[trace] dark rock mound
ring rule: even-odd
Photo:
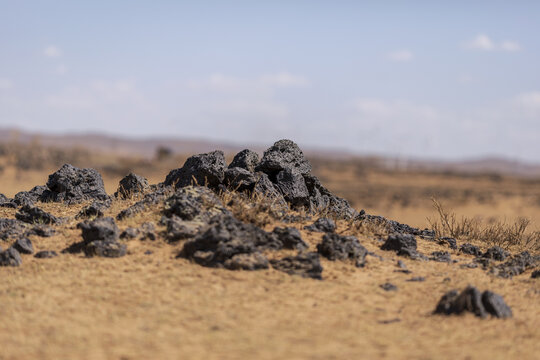
[[[237,167],[229,167],[224,173],[224,183],[229,189],[242,192],[247,191],[253,191],[257,182],[257,178],[255,174],[243,168]]]
[[[163,211],[163,214],[168,217],[175,215],[183,220],[190,221],[199,218],[207,221],[215,215],[222,214],[227,212],[223,206],[221,201],[212,191],[205,187],[199,186],[190,186],[179,189],[170,197],[165,202],[165,207]]]
[[[43,193],[48,190],[46,186],[36,186],[29,191],[24,191],[17,193],[14,197],[13,201],[16,205],[21,206],[33,206],[35,202],[39,201]]]
[[[278,241],[282,243],[281,247],[285,249],[289,249],[304,250],[308,248],[308,244],[304,242],[298,229],[290,227],[275,227],[272,233],[277,237]]]
[[[1,252],[0,253],[0,266],[19,266],[22,264],[22,260],[19,253],[15,248],[11,247],[6,250]]]
[[[430,260],[438,262],[444,262],[449,263],[452,261],[450,253],[446,251],[436,251],[431,253],[431,257],[428,259]]]
[[[55,252],[57,251],[49,250],[38,251],[34,256],[36,258],[40,258],[40,259],[57,257],[59,255]]]
[[[435,237],[435,233],[433,230],[425,229],[422,230],[417,228],[412,227],[409,225],[400,223],[396,221],[387,219],[381,216],[367,214],[362,210],[355,219],[356,220],[373,224],[381,226],[387,229],[388,233],[407,234],[418,236],[425,238],[432,239]]]
[[[467,243],[460,246],[459,251],[465,254],[472,255],[476,257],[478,257],[482,255],[482,251],[478,247],[468,243]]]
[[[15,218],[26,223],[33,224],[55,224],[59,223],[59,219],[55,216],[42,210],[41,208],[25,205],[15,214]]]
[[[111,201],[94,201],[89,205],[83,208],[76,216],[77,219],[86,218],[92,218],[103,217],[105,212],[111,205]]]
[[[64,250],[66,252],[75,253],[83,251],[86,256],[118,257],[126,255],[126,245],[118,242],[119,232],[113,218],[107,217],[105,218],[99,218],[93,221],[83,221],[76,226],[82,230],[83,241],[74,244]]]
[[[385,242],[381,247],[382,250],[391,251],[396,251],[398,255],[404,256],[408,256],[414,259],[423,258],[417,251],[417,243],[416,239],[413,235],[409,234],[404,234],[396,233],[388,236]]]
[[[500,277],[506,278],[510,278],[521,274],[528,270],[533,268],[537,266],[540,262],[540,256],[532,256],[529,252],[525,251],[521,253],[513,256],[510,259],[503,263],[495,266],[491,268],[490,272]]]
[[[310,225],[304,227],[305,230],[322,232],[331,233],[335,232],[336,226],[334,220],[327,218],[319,218],[311,225]]]
[[[303,177],[300,173],[290,169],[286,169],[279,172],[276,177],[275,185],[288,203],[293,207],[308,207],[310,203],[309,200],[309,192],[307,188]]]
[[[19,253],[24,254],[32,254],[34,251],[32,243],[30,239],[26,238],[20,238],[13,244],[13,248],[15,248]]]
[[[489,314],[499,318],[511,317],[512,315],[510,308],[505,303],[502,297],[489,291],[485,291],[482,295],[479,290],[471,286],[469,286],[460,293],[456,290],[449,291],[441,298],[434,312],[434,313],[447,315],[456,314],[458,315],[466,311],[470,312],[481,318],[485,318]]]
[[[85,246],[83,250],[86,256],[89,257],[97,256],[104,257],[115,258],[125,256],[127,251],[126,245],[116,241],[96,240],[89,243]]]
[[[0,207],[11,208],[15,208],[19,205],[16,203],[15,203],[13,199],[10,199],[5,196],[5,195],[0,193]]]
[[[332,261],[339,260],[345,260],[349,259],[355,261],[356,267],[361,267],[365,265],[365,258],[368,252],[367,249],[362,246],[356,237],[352,236],[344,236],[333,233],[328,233],[324,235],[321,243],[317,245],[317,249],[318,253]]]
[[[195,237],[198,234],[201,227],[205,226],[205,223],[188,222],[183,220],[174,214],[172,217],[168,218],[164,216],[161,220],[161,224],[166,226],[166,237],[169,242],[175,242]]]
[[[137,194],[142,194],[150,188],[147,179],[134,173],[130,173],[121,180],[118,187],[117,192],[114,194],[116,198],[124,199],[128,199]]]
[[[246,170],[251,173],[255,172],[255,168],[259,162],[259,155],[256,153],[248,149],[246,149],[236,154],[229,166],[229,169],[236,168],[241,168]]]
[[[109,198],[105,190],[101,175],[95,169],[80,169],[66,163],[57,171],[49,176],[47,184],[48,190],[44,191],[40,199],[42,201],[65,202],[69,204],[78,203],[90,200],[108,200]]]
[[[186,161],[182,168],[173,170],[167,175],[164,184],[173,186],[176,188],[192,185],[209,186],[207,187],[216,188],[223,182],[226,165],[224,155],[222,151],[214,151],[209,153],[196,155],[190,157]]]
[[[314,212],[321,211],[334,215],[340,218],[349,219],[356,217],[358,215],[357,211],[353,209],[345,199],[338,197],[331,193],[328,189],[324,187],[316,177],[307,173],[304,178],[310,197],[310,211]]]
[[[262,159],[256,168],[257,171],[261,171],[267,174],[272,178],[274,177],[283,170],[291,170],[303,175],[311,172],[311,165],[304,156],[303,152],[300,149],[297,144],[290,140],[279,140],[271,147],[265,151]]]
[[[322,280],[322,274],[323,268],[320,263],[319,254],[312,252],[298,254],[297,256],[291,256],[280,259],[272,260],[270,262],[273,268],[291,275],[296,275],[307,278]]]
[[[46,225],[42,225],[38,224],[33,227],[25,233],[26,236],[30,236],[33,235],[41,237],[49,237],[53,236],[56,232],[52,227]]]
[[[0,218],[0,239],[5,240],[12,238],[17,238],[21,236],[25,233],[26,229],[26,224],[19,220],[14,219]]]
[[[129,227],[120,234],[120,239],[133,239],[137,238],[142,241],[147,240],[156,240],[157,236],[155,228],[155,224],[151,222],[145,222],[138,228]]]
[[[397,291],[398,289],[399,288],[395,285],[391,283],[387,282],[388,283],[381,284],[380,286],[383,290],[388,291]]]
[[[247,224],[243,223],[231,215],[227,215],[216,216],[210,220],[208,227],[194,239],[185,243],[183,248],[178,256],[190,259],[203,266],[212,267],[218,267],[230,269],[240,269],[242,264],[250,264],[245,270],[250,270],[268,268],[268,263],[261,251],[265,249],[276,249],[282,244],[272,235],[252,224]],[[240,257],[234,257],[241,254],[247,255]]]
[[[490,259],[498,261],[503,261],[510,255],[507,251],[497,246],[495,246],[490,248],[481,256],[484,258]]]

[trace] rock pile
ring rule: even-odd
[[[470,312],[479,317],[485,318],[490,314],[498,318],[512,317],[512,313],[510,307],[506,304],[501,296],[490,291],[485,291],[482,293],[475,287],[469,286],[460,293],[456,290],[449,291],[443,296],[437,305],[434,313],[447,315],[456,314],[458,315],[464,312]]]

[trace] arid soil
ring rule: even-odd
[[[321,256],[322,280],[292,276],[272,268],[253,271],[235,271],[201,266],[188,259],[176,257],[184,245],[183,241],[170,243],[159,233],[164,229],[158,226],[156,240],[119,240],[127,246],[127,255],[119,258],[89,257],[61,252],[82,237],[75,215],[90,202],[78,204],[38,203],[39,208],[60,218],[68,218],[51,237],[31,237],[35,252],[54,249],[59,255],[48,260],[22,254],[23,264],[17,267],[0,267],[0,359],[179,359],[299,358],[322,359],[378,358],[399,359],[536,359],[540,351],[540,282],[531,277],[532,269],[511,278],[500,278],[483,269],[461,267],[474,261],[474,257],[429,240],[417,237],[419,253],[428,255],[435,251],[448,251],[455,263],[415,260],[380,249],[384,239],[375,230],[355,227],[353,221],[339,220],[336,232],[342,235],[354,235],[369,252],[364,267],[355,267],[353,261],[331,261]],[[450,176],[446,181],[440,174],[407,174],[369,169],[362,172],[346,163],[348,170],[332,171],[314,162],[314,172],[329,189],[349,200],[353,207],[423,228],[428,225],[425,217],[434,216],[429,197],[438,195],[460,214],[511,219],[518,215],[530,216],[533,230],[538,230],[540,209],[534,199],[540,192],[533,181],[508,178]],[[511,308],[513,316],[507,319],[479,318],[470,313],[448,316],[432,314],[439,300],[449,289],[463,290],[468,284],[498,293]],[[8,196],[46,182],[50,169],[23,172],[7,169],[1,175],[2,192]],[[299,229],[310,251],[315,251],[325,233],[305,230],[304,226],[312,224],[316,217],[286,223],[270,218],[262,228],[270,232],[276,226],[291,226]],[[159,204],[145,212],[117,222],[120,231],[149,222],[159,224],[164,205]],[[103,215],[114,217],[138,199],[115,199]],[[162,182],[168,171],[154,169],[148,173],[140,172],[152,183]],[[115,192],[122,175],[104,175],[108,194]],[[292,249],[264,252],[270,260],[296,254]],[[0,218],[14,218],[18,209],[0,208]],[[482,242],[467,240],[485,251],[489,246]],[[398,290],[386,291],[380,285],[392,283]],[[0,242],[5,250],[12,241]],[[398,259],[403,262],[408,272],[398,265]],[[509,249],[515,254],[521,249]],[[458,238],[458,246],[465,242]]]

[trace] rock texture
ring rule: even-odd
[[[506,304],[501,296],[489,291],[482,293],[475,287],[469,286],[460,293],[456,290],[449,291],[443,296],[437,305],[434,313],[447,315],[456,314],[458,315],[464,312],[470,312],[479,317],[485,318],[490,314],[496,317],[501,318],[512,317],[511,309]]]

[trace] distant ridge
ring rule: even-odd
[[[261,153],[272,144],[246,144],[240,145],[233,142],[167,137],[132,138],[95,133],[76,133],[54,134],[36,133],[10,128],[0,128],[0,142],[16,142],[26,144],[33,142],[45,146],[52,146],[62,148],[81,148],[105,153],[112,152],[120,155],[150,158],[154,157],[159,147],[165,147],[178,154],[189,154],[209,152],[218,149],[230,154],[248,148]],[[305,153],[311,157],[345,160],[368,159],[374,160],[385,167],[404,170],[418,170],[444,172],[454,172],[475,174],[482,173],[488,173],[526,177],[540,177],[540,164],[534,164],[498,157],[489,157],[456,161],[396,158],[380,156],[365,156],[344,150],[302,147]]]

